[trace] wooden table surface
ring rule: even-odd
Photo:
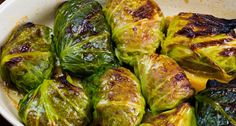
[[[11,124],[5,119],[0,115],[0,126],[11,126]],[[5,0],[0,0],[0,5],[3,1]]]

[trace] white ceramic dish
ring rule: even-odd
[[[3,44],[14,27],[19,24],[30,21],[39,24],[43,24],[48,26],[52,26],[54,17],[55,11],[58,6],[64,0],[7,0],[2,4],[0,6],[0,45]],[[165,15],[165,16],[169,16],[177,14],[180,12],[195,12],[214,15],[218,17],[227,18],[236,18],[236,4],[235,0],[157,0],[158,3]],[[18,117],[16,108],[14,107],[13,103],[8,97],[5,92],[3,82],[0,85],[0,113],[11,123],[15,126],[23,126]]]

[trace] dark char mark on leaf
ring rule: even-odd
[[[155,117],[154,120],[158,120],[161,119],[161,120],[165,119],[169,116],[171,115],[165,114],[160,114],[160,115]],[[173,112],[172,115],[175,115],[181,111],[181,109],[182,105],[180,105],[176,107],[176,111]],[[172,124],[165,124],[168,126],[172,126]]]
[[[160,10],[161,9],[157,7],[149,0],[147,0],[147,3],[139,8],[135,11],[134,11],[132,15],[134,18],[134,19],[138,21],[139,20],[145,19],[146,18],[151,19],[155,13],[155,9],[156,9]]]
[[[190,48],[193,50],[200,48],[204,48],[210,46],[218,46],[224,44],[233,40],[232,38],[228,38],[226,39],[216,40],[205,42],[200,43],[192,44]]]
[[[181,73],[177,73],[179,74],[175,75],[175,79],[178,81],[184,80],[186,78],[185,74]]]
[[[121,82],[126,82],[130,80],[128,78],[121,75],[121,73],[114,73],[111,75],[115,78],[114,81]]]
[[[14,54],[28,52],[32,51],[31,48],[31,44],[29,43],[25,43],[23,44],[19,47],[13,49],[8,53],[10,54]]]
[[[35,26],[35,24],[34,24],[30,22],[29,22],[25,24],[21,27],[28,28],[36,27]]]
[[[15,57],[17,58],[12,58],[10,61],[6,62],[7,67],[11,68],[12,67],[17,65],[18,63],[22,61],[22,58],[20,57]]]
[[[31,50],[30,49],[31,45],[28,43],[23,44],[20,48],[20,50],[23,54],[23,52],[27,52]]]
[[[42,31],[40,30],[42,29],[38,29],[36,30],[36,34],[38,37],[42,37],[43,35]]]
[[[227,34],[229,33],[235,35],[234,31],[233,29],[236,28],[236,19],[229,20],[215,17],[211,15],[207,15],[194,13],[193,14],[191,17],[186,19],[186,18],[180,16],[183,16],[187,13],[180,13],[179,15],[182,19],[189,20],[189,22],[184,28],[177,32],[177,35],[183,35],[190,38],[194,38],[200,36],[204,36],[216,34],[220,34],[224,33]],[[198,31],[194,31],[193,29],[194,27],[201,30]]]
[[[222,56],[228,57],[232,56],[236,56],[236,48],[226,48],[228,49],[224,49],[222,52],[218,53]]]
[[[74,85],[67,81],[66,76],[64,73],[63,76],[58,77],[57,80],[69,88],[71,89],[68,89],[76,95],[79,95],[79,91],[80,92],[83,90],[81,88]],[[61,88],[64,88],[62,85]]]
[[[101,8],[101,6],[95,6],[95,7],[86,17],[85,16],[83,20],[81,20],[79,26],[74,26],[70,25],[66,28],[66,32],[70,34],[77,33],[75,34],[85,35],[89,33],[90,31],[92,35],[94,35],[99,34],[95,31],[97,30],[93,28],[95,27],[91,24],[90,19],[95,16],[102,11]],[[79,42],[82,40],[78,39],[78,43]]]
[[[223,87],[236,88],[236,79],[232,81],[228,84],[222,83],[221,83],[215,80],[209,80],[207,83],[206,87],[207,89],[210,88],[219,88]]]

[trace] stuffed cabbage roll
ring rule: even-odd
[[[176,108],[159,114],[155,116],[151,117],[146,120],[144,120],[144,124],[143,122],[140,126],[197,126],[196,119],[194,111],[194,108],[187,103],[183,103]]]
[[[154,0],[108,0],[106,6],[104,10],[107,20],[110,25],[112,29],[112,37],[115,42],[116,46],[115,53],[119,60],[126,64],[133,65],[136,61],[137,56],[154,53],[159,46],[161,41],[162,41],[164,36],[163,32],[164,26],[164,17],[160,9],[157,4]]]
[[[236,102],[236,82],[234,82],[227,84],[223,84],[216,81],[208,81],[207,87],[208,88],[203,91],[202,91],[195,97],[196,99],[196,109],[197,121],[199,126],[235,126],[236,124],[236,106],[235,108]]]
[[[181,13],[173,18],[169,26],[166,40],[162,44],[163,53],[169,56],[175,60],[184,68],[188,71],[197,75],[204,76],[211,79],[216,79],[223,82],[228,82],[236,77],[236,35],[234,29],[236,26],[236,20],[229,20],[213,17],[215,16],[192,13]]]
[[[110,37],[110,30],[102,11],[102,8],[100,4],[94,0],[70,0],[61,5],[57,12],[55,20],[54,30],[55,38],[55,48],[63,69],[69,72],[74,73],[74,75],[89,75],[94,73],[98,68],[114,63],[114,55],[112,49]]]
[[[142,92],[147,102],[147,103],[150,107],[151,111],[155,114],[165,110],[172,109],[178,105],[182,102],[190,97],[194,94],[194,90],[192,89],[191,85],[184,72],[178,65],[175,61],[170,58],[166,56],[154,54],[149,56],[147,55],[142,58],[138,61],[138,63],[135,68],[136,74],[139,78],[141,80],[141,84]]]
[[[72,79],[68,76],[67,78],[63,76],[58,79],[54,80],[46,80],[35,90],[29,93],[20,101],[19,106],[19,115],[21,119],[26,126],[79,126],[83,126],[87,125],[90,120],[89,118],[90,104],[89,99],[82,85],[78,80]]]
[[[50,28],[42,25],[38,25],[31,23],[27,23],[20,26],[15,29],[9,39],[1,48],[1,75],[4,80],[8,82],[16,85],[18,89],[27,92],[38,87],[42,83],[44,79],[47,79],[51,77],[53,67],[54,63],[53,55],[51,46],[52,42],[52,32]]]
[[[143,115],[145,112],[145,101],[141,94],[141,91],[138,79],[136,78],[134,74],[129,71],[128,69],[121,67],[114,67],[116,68],[112,68],[108,69],[101,73],[95,75],[93,81],[93,85],[96,85],[95,91],[93,95],[94,109],[95,110],[93,114],[94,120],[92,124],[95,126],[136,126],[141,122]]]

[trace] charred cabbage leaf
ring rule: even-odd
[[[162,32],[164,28],[164,17],[160,9],[155,1],[151,0],[108,0],[104,11],[109,24],[111,25],[112,31],[112,37],[115,42],[116,46],[116,55],[120,61],[133,66],[136,61],[136,57],[141,55],[154,53],[159,46],[161,41],[162,41],[164,36]]]
[[[236,77],[236,37],[234,29],[236,26],[236,20],[229,20],[217,18],[209,15],[198,14],[194,13],[180,13],[179,15],[174,17],[169,26],[166,40],[162,44],[163,53],[166,54],[175,60],[184,68],[190,72],[200,75],[205,76],[212,79],[216,79],[223,82],[228,82]]]
[[[71,0],[64,3],[58,10],[56,16],[54,28],[55,40],[55,47],[63,69],[70,72],[74,73],[76,75],[89,75],[95,72],[98,68],[114,63],[114,55],[112,49],[110,38],[110,30],[108,25],[103,14],[102,9],[100,4],[94,0]]]
[[[97,85],[93,94],[94,110],[95,110],[93,114],[94,120],[92,124],[96,126],[100,125],[103,126],[136,126],[141,122],[143,115],[145,112],[145,101],[141,94],[141,91],[138,79],[136,78],[134,74],[129,71],[128,69],[121,67],[114,67],[116,68],[112,68],[104,70],[104,72],[101,72],[93,77],[93,85]]]
[[[153,113],[157,113],[165,110],[172,109],[177,106],[177,105],[190,97],[194,94],[194,90],[191,87],[191,85],[185,74],[175,61],[170,58],[166,56],[154,54],[149,56],[148,55],[144,56],[138,62],[138,63],[135,68],[135,71],[141,81],[142,92],[152,112]]]
[[[51,77],[53,67],[54,63],[53,55],[51,46],[52,42],[52,33],[51,29],[45,26],[33,24],[31,23],[27,23],[21,26],[20,26],[15,29],[7,42],[2,46],[1,55],[1,75],[3,79],[11,83],[13,83],[21,90],[27,92],[38,87],[42,83],[44,79],[47,79]]]
[[[203,91],[202,91],[195,97],[196,99],[196,107],[197,121],[199,126],[235,126],[236,124],[236,106],[235,108],[236,102],[236,84],[235,82],[228,84],[222,84],[216,81],[208,81],[207,87],[208,88]]]
[[[19,115],[23,122],[27,126],[55,126],[53,125],[62,126],[70,126],[68,125],[83,126],[89,123],[89,117],[90,105],[89,98],[85,92],[83,87],[78,80],[72,79],[68,76],[68,78],[62,77],[58,80],[46,80],[35,90],[30,92],[20,101],[19,106]]]
[[[187,103],[183,103],[176,108],[151,117],[146,119],[140,126],[197,126],[196,119],[194,111],[194,108]]]

